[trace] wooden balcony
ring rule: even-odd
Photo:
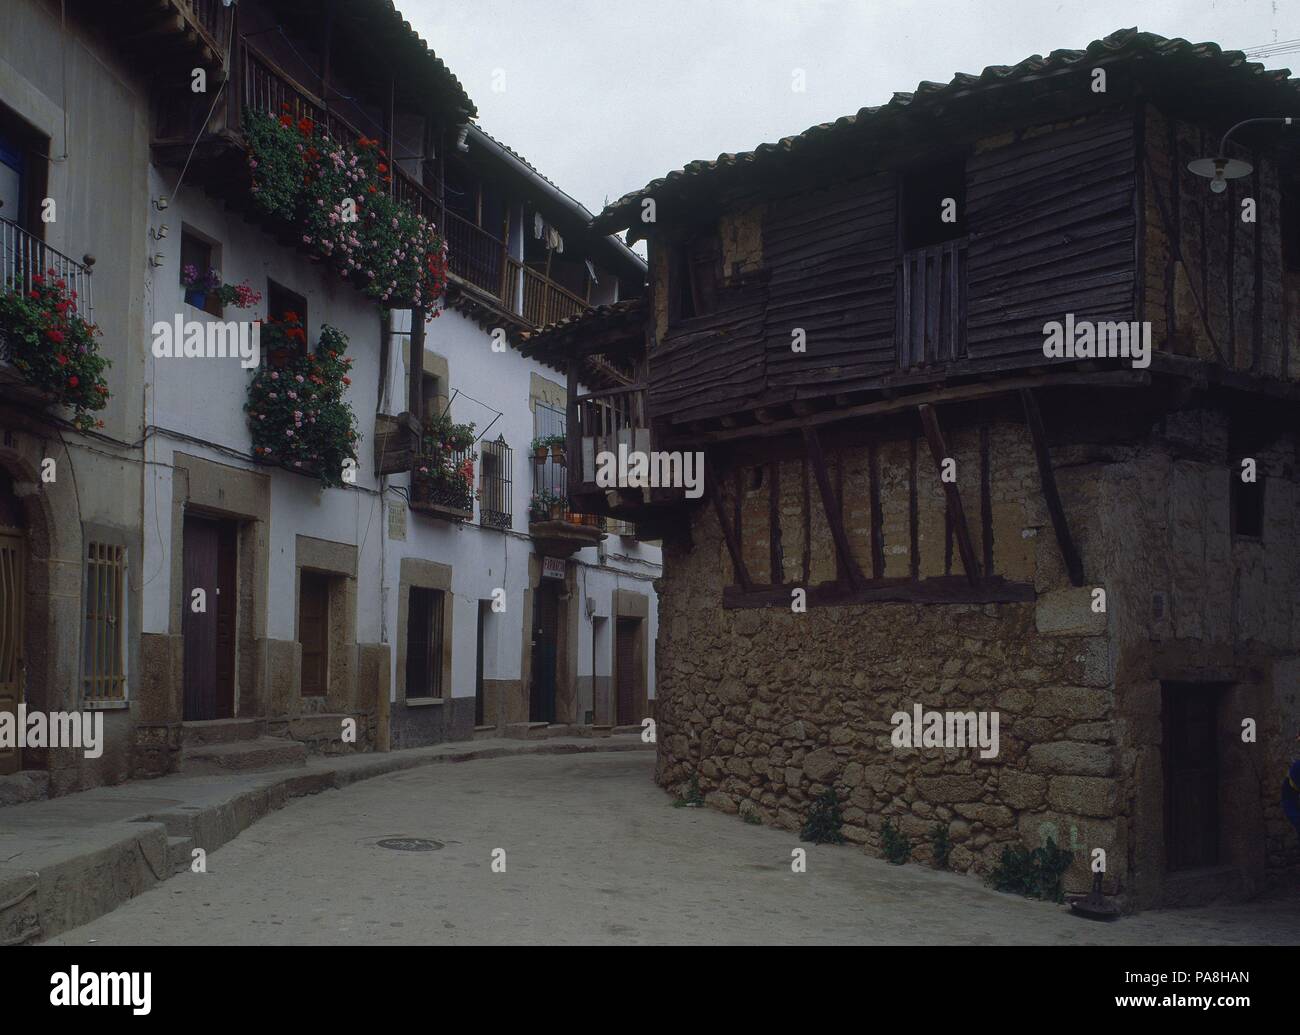
[[[905,370],[951,362],[966,356],[966,239],[962,238],[906,252],[897,262],[896,343],[899,370]]]
[[[621,447],[628,455],[635,452],[648,456],[654,449],[654,440],[646,407],[646,394],[644,385],[632,384],[592,392],[574,397],[569,417],[571,429],[568,494],[574,505],[603,515],[635,517],[648,505],[675,502],[683,497],[682,487],[662,487],[603,486],[597,483],[598,462],[602,453],[618,458]]]

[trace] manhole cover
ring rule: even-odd
[[[431,839],[415,838],[389,838],[377,842],[378,846],[395,851],[420,852],[441,850],[444,846],[442,843]]]

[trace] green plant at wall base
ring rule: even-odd
[[[933,826],[931,837],[932,845],[933,863],[936,868],[948,870],[951,846],[949,826],[945,823],[937,823]]]
[[[674,807],[701,807],[704,803],[704,798],[699,785],[698,774],[692,774],[691,778],[679,794],[678,798],[673,803]]]
[[[1050,836],[1046,844],[1031,851],[1020,845],[1004,847],[1000,861],[990,874],[988,882],[998,890],[1056,902],[1064,901],[1063,877],[1073,861],[1073,852],[1061,850]]]
[[[84,432],[104,425],[90,414],[105,407],[110,396],[103,373],[112,363],[101,355],[96,340],[97,328],[77,314],[77,293],[68,289],[67,282],[52,269],[45,274],[32,276],[32,289],[25,292],[7,284],[0,288],[0,350],[29,385],[50,395],[54,402],[74,410],[73,425]]]
[[[911,842],[894,826],[891,820],[886,820],[882,826],[881,830],[882,850],[885,858],[892,864],[901,865],[909,861],[912,850]]]
[[[317,476],[325,487],[342,486],[344,461],[356,461],[358,436],[354,411],[343,397],[352,380],[348,375],[353,359],[344,355],[349,341],[340,331],[325,324],[316,348],[308,352],[296,347],[307,339],[296,314],[286,313],[283,321],[267,320],[261,332],[267,360],[252,376],[246,406],[255,455],[264,461],[277,463],[289,469]]]
[[[839,844],[844,842],[842,831],[842,816],[838,796],[833,788],[829,788],[814,799],[800,834],[801,840],[820,844],[825,843]]]

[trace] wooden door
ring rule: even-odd
[[[618,618],[616,627],[615,660],[617,700],[617,726],[637,725],[640,720],[636,713],[639,696],[639,667],[637,663],[637,645],[641,620],[636,618]]]
[[[236,526],[232,522],[185,516],[183,532],[182,634],[184,643],[184,693],[183,718],[188,721],[230,718],[234,716],[235,649],[237,629],[236,568]],[[195,611],[195,589],[203,589],[203,608]]]
[[[1219,785],[1216,714],[1219,688],[1213,685],[1170,683],[1163,686],[1164,750],[1164,774],[1166,793],[1166,849],[1168,870],[1182,870],[1215,865],[1218,861]]]
[[[303,570],[300,574],[299,613],[299,640],[301,647],[301,670],[300,691],[303,696],[322,696],[327,693],[329,656],[329,599],[330,581],[328,576]]]
[[[19,704],[23,702],[23,688],[24,604],[25,539],[21,531],[6,528],[0,530],[0,712],[12,713],[16,723]],[[22,764],[21,749],[15,746],[0,749],[0,776],[18,772]]]
[[[555,581],[543,579],[535,594],[531,680],[530,691],[530,721],[551,723],[555,721],[556,680],[559,612],[558,587]]]

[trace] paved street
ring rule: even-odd
[[[50,940],[56,944],[216,944],[735,943],[1275,943],[1300,943],[1300,896],[1236,907],[1150,913],[1105,925],[1079,920],[1060,907],[991,892],[975,880],[914,865],[894,867],[850,847],[800,845],[795,834],[747,824],[709,809],[677,809],[651,779],[651,753],[507,757],[404,771],[298,801],[266,818],[208,857],[207,874],[182,873],[91,923]],[[440,850],[408,852],[378,846],[388,838],[426,838],[443,844]],[[789,855],[794,847],[808,848],[808,872],[792,874]],[[504,848],[506,873],[492,872],[492,852]]]

